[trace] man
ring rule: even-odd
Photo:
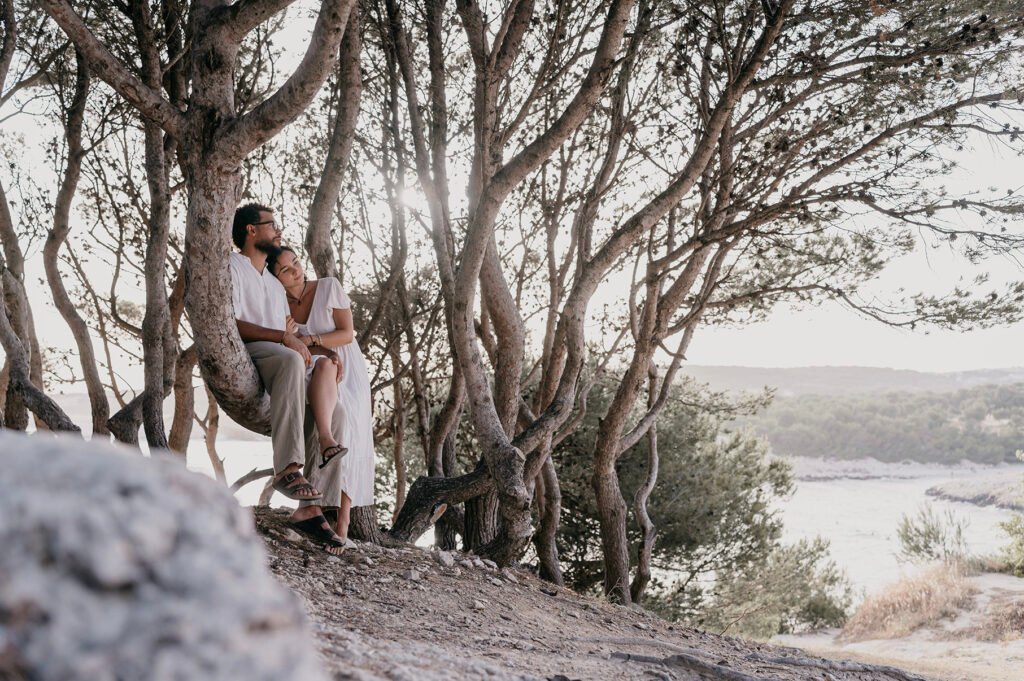
[[[319,508],[323,492],[340,485],[339,454],[322,466],[315,463],[319,450],[315,430],[304,426],[306,418],[306,368],[312,361],[309,348],[295,335],[284,288],[266,266],[268,251],[280,245],[282,229],[275,219],[273,209],[251,202],[237,209],[233,220],[232,239],[239,251],[231,254],[229,263],[232,279],[232,300],[238,331],[270,397],[274,479],[273,488],[300,504],[290,519],[292,526],[319,541],[328,552],[336,554],[344,551],[345,543],[331,529]],[[339,443],[343,440],[343,411],[337,406],[332,417],[332,433]],[[308,480],[300,469],[305,461]]]

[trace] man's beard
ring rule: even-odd
[[[258,250],[266,254],[270,254],[271,253],[279,248],[274,242],[273,240],[265,240],[263,241],[259,241],[254,243],[254,247]]]

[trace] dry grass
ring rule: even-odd
[[[994,606],[987,612],[981,624],[969,631],[970,635],[977,640],[1003,642],[1024,638],[1024,600],[1014,600]]]
[[[921,574],[904,579],[891,586],[879,595],[868,598],[847,622],[840,635],[840,640],[849,641],[900,638],[919,628],[953,615],[960,609],[968,605],[975,591],[966,579],[962,566],[941,564]]]

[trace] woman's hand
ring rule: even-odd
[[[344,368],[339,356],[336,352],[331,352],[328,357],[335,366],[336,370],[336,383],[340,383],[342,381],[344,374]]]
[[[286,318],[286,332],[290,333],[297,336],[298,334],[298,325],[290,314]]]

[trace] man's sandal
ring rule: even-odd
[[[284,475],[275,481],[272,486],[274,490],[279,492],[290,499],[300,501],[310,501],[322,499],[322,493],[317,492],[313,486],[297,470]],[[300,496],[299,493],[306,493],[306,496]],[[309,492],[316,492],[315,494],[309,494]]]
[[[336,444],[325,448],[321,452],[321,462],[319,465],[320,470],[325,467],[336,457],[344,457],[349,449],[339,444]]]
[[[348,548],[345,541],[340,538],[331,528],[323,514],[318,514],[307,519],[299,521],[288,521],[291,527],[305,535],[319,544],[323,550],[334,555],[338,555],[342,553]]]

